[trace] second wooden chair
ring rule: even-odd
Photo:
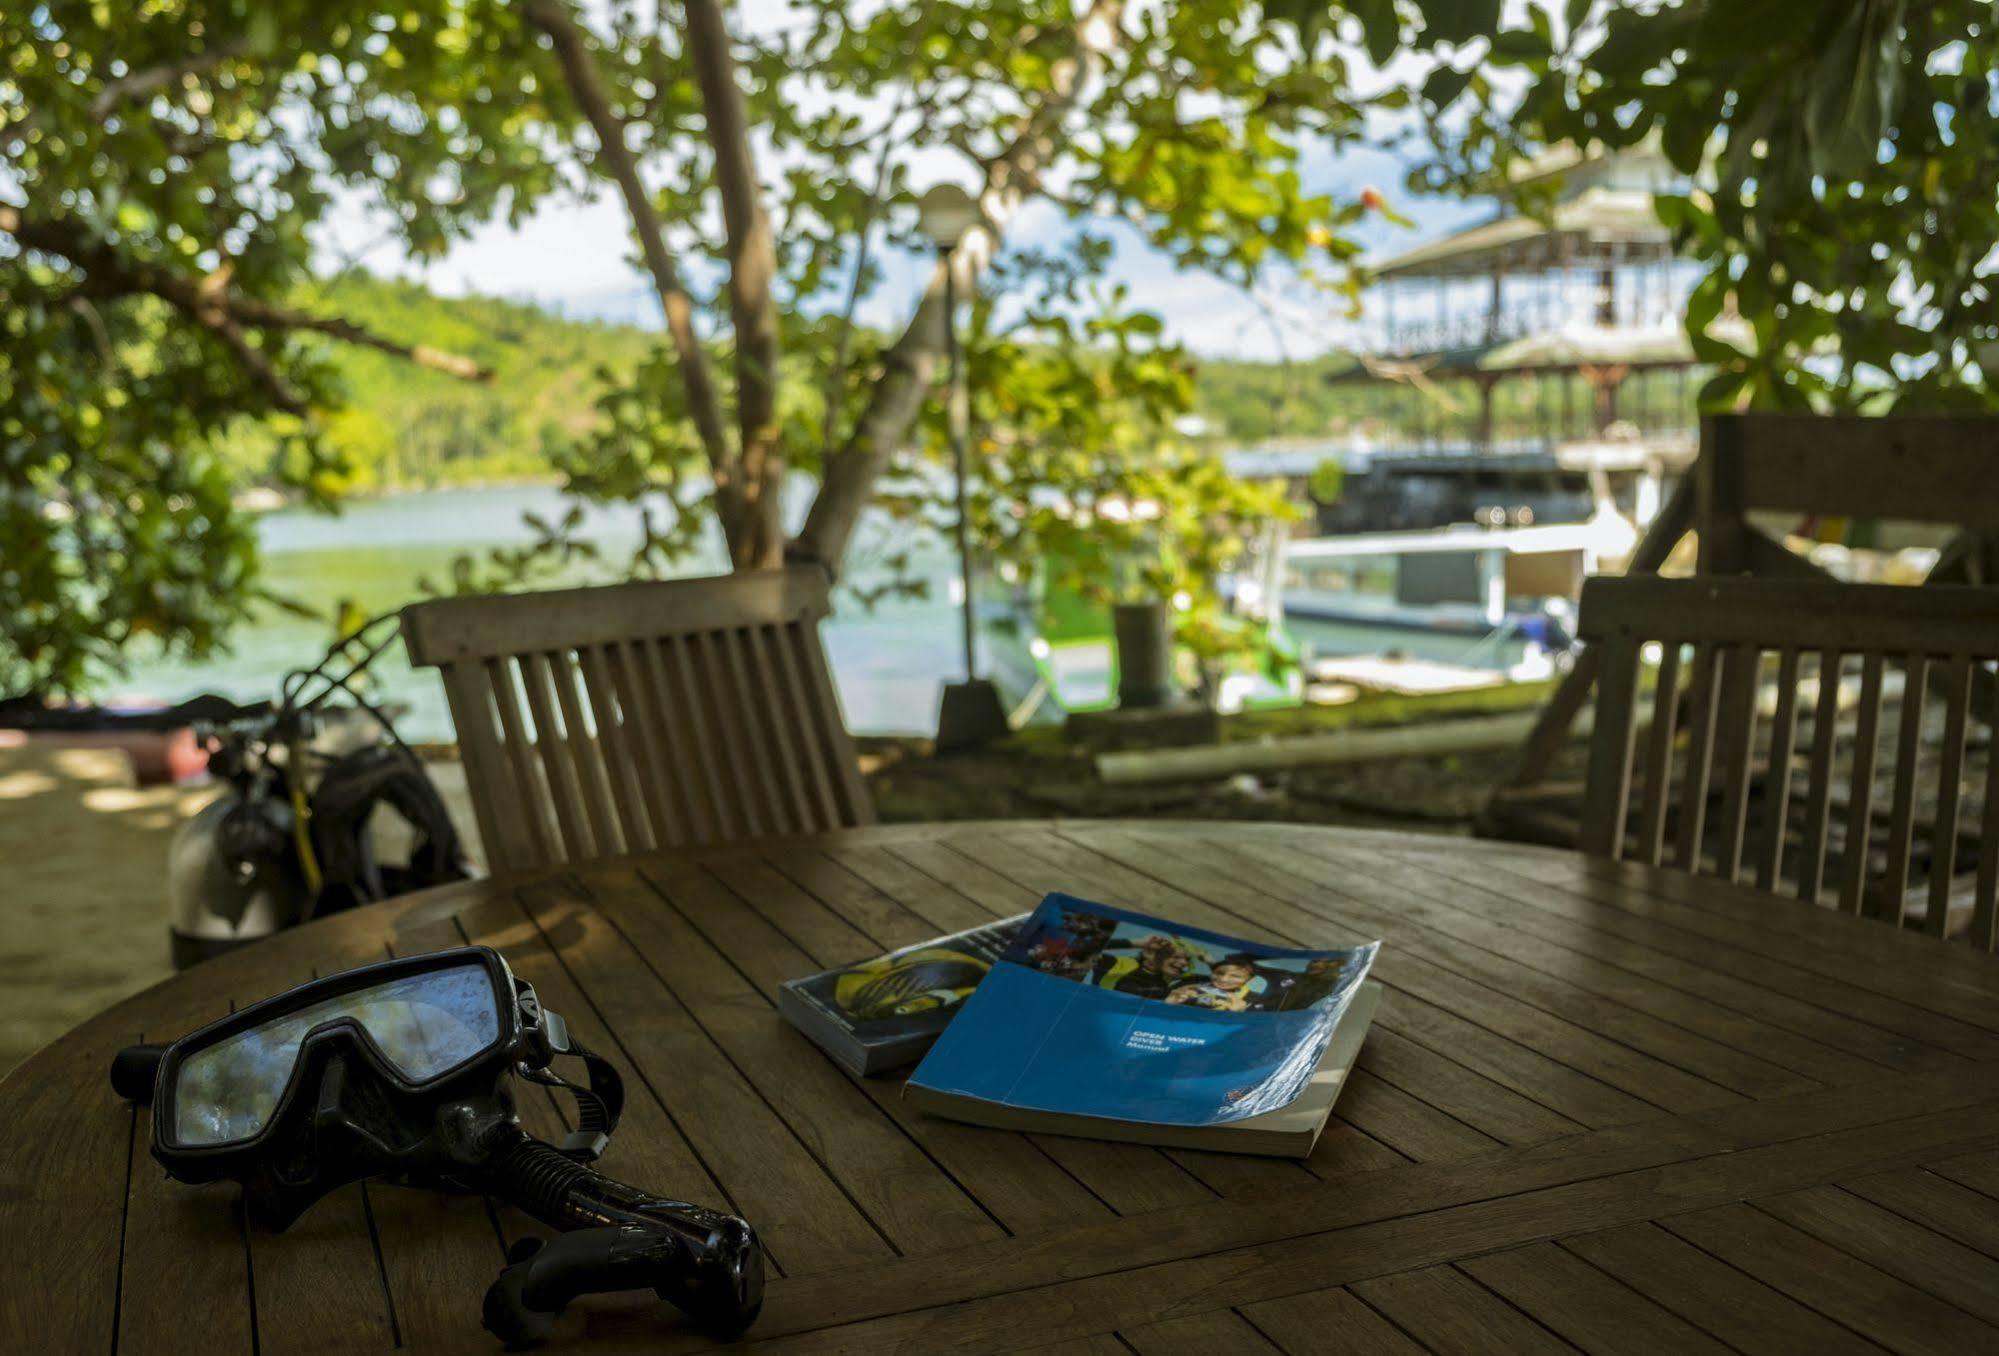
[[[1705,872],[1768,890],[1789,882],[1799,898],[1902,922],[1913,913],[1932,934],[1965,931],[1985,951],[1999,945],[1999,761],[1988,737],[1980,775],[1968,765],[1968,725],[1989,726],[1992,712],[1974,708],[1974,677],[1999,655],[1999,590],[1956,586],[1908,587],[1744,578],[1672,580],[1650,577],[1591,578],[1582,592],[1580,632],[1601,663],[1582,827],[1585,852]],[[1656,676],[1649,703],[1641,703],[1641,679],[1649,652],[1656,652]],[[1878,748],[1889,700],[1895,737],[1887,760]],[[1911,898],[1911,857],[1921,848],[1926,879]],[[1677,777],[1673,767],[1683,708],[1685,741]],[[1793,767],[1805,763],[1801,798],[1793,795]],[[1886,676],[1902,674],[1899,699]],[[1885,804],[1885,835],[1874,832]],[[1640,741],[1641,711],[1651,717]],[[1970,881],[1957,878],[1975,860]]]

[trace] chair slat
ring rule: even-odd
[[[798,832],[811,832],[831,827],[814,812],[804,766],[815,761],[804,749],[792,692],[779,675],[771,652],[768,632],[763,628],[744,628],[740,638],[756,688],[767,695],[765,704],[769,719],[769,732],[778,768],[780,789],[792,823]]]
[[[809,639],[794,636],[790,627],[772,630],[768,636],[775,671],[788,697],[787,706],[794,717],[801,753],[810,770],[812,796],[818,827],[829,828],[849,822],[837,782],[839,761],[826,757],[827,746],[819,726],[820,695],[805,671],[810,659],[801,658],[801,649],[809,648]]]
[[[1861,686],[1846,824],[1844,867],[1839,906],[1848,913],[1862,912],[1870,866],[1873,793],[1881,700],[1883,655],[1869,652],[1862,657]]]
[[[1839,720],[1839,694],[1844,656],[1837,648],[1821,651],[1818,668],[1818,691],[1809,764],[1809,790],[1801,856],[1798,871],[1798,898],[1809,903],[1816,903],[1823,886],[1829,830],[1829,811]]]
[[[745,628],[733,628],[712,634],[712,644],[734,690],[744,694],[744,700],[729,705],[747,746],[758,802],[773,832],[796,833],[803,829],[784,787],[776,748],[782,741],[782,734],[774,719],[779,695],[755,681]]]
[[[1942,679],[1946,710],[1938,785],[1939,793],[1933,832],[1932,858],[1925,926],[1932,936],[1947,935],[1949,906],[1956,863],[1966,725],[1972,686],[1972,666],[1969,656],[1959,655],[1950,659]]]
[[[1781,877],[1787,833],[1792,763],[1795,754],[1797,689],[1799,662],[1799,650],[1786,646],[1779,655],[1776,702],[1773,714],[1770,747],[1766,770],[1766,788],[1763,844],[1756,863],[1756,888],[1766,891],[1773,890]]]
[[[524,865],[544,865],[561,859],[547,817],[548,794],[529,748],[512,662],[490,658],[482,663],[502,729],[508,761],[513,771],[513,792],[526,820],[527,836],[520,859]]]
[[[815,643],[800,622],[789,623],[783,630],[783,637],[810,696],[809,708],[816,736],[816,743],[832,772],[843,823],[866,824],[874,822],[873,807],[862,784],[857,763],[851,756],[835,757],[834,752],[848,744],[841,722],[838,698],[833,689],[829,666],[823,649]]]
[[[1712,763],[1716,712],[1715,690],[1719,676],[1720,654],[1717,646],[1705,643],[1696,645],[1693,675],[1689,693],[1691,707],[1688,724],[1688,745],[1682,788],[1682,803],[1676,835],[1674,865],[1683,870],[1697,870],[1700,862]]]
[[[1987,742],[1977,869],[1975,878],[1972,920],[1967,939],[1974,945],[1989,952],[1999,948],[1999,733],[1993,733]]]
[[[506,754],[494,725],[491,695],[478,662],[461,660],[442,665],[442,675],[488,868],[496,873],[529,864],[520,856],[523,839],[518,797],[508,793]]]
[[[674,799],[676,834],[671,845],[701,844],[729,836],[719,827],[718,798],[691,722],[673,698],[678,689],[669,680],[671,666],[662,642],[632,641],[624,643],[627,673],[631,674],[656,736],[654,749],[660,768],[677,770],[677,782],[683,793]]]
[[[1647,735],[1643,793],[1637,834],[1636,859],[1655,867],[1663,860],[1664,833],[1671,786],[1671,762],[1680,694],[1678,683],[1682,646],[1678,639],[1662,642],[1661,662],[1656,676],[1652,722]]]
[[[581,800],[599,857],[630,851],[614,811],[610,772],[602,752],[605,729],[601,724],[593,735],[577,690],[578,664],[566,650],[549,655],[546,661],[558,702],[561,719],[567,735],[567,747],[582,793]]]
[[[756,741],[741,701],[721,701],[722,694],[733,691],[736,680],[728,665],[720,632],[702,632],[685,637],[685,649],[696,686],[696,697],[707,718],[717,754],[717,768],[730,790],[737,810],[742,817],[745,836],[762,836],[777,832],[755,752]]]
[[[549,696],[550,656],[535,651],[521,656],[517,662],[535,732],[533,747],[540,760],[564,846],[563,859],[586,860],[598,854],[580,809],[580,786],[565,735],[557,723]]]
[[[1906,911],[1908,870],[1914,833],[1916,775],[1921,756],[1920,740],[1926,693],[1927,656],[1912,654],[1904,662],[1905,680],[1895,751],[1887,857],[1881,901],[1881,916],[1900,926]]]
[[[1591,746],[1588,778],[1592,793],[1586,800],[1581,842],[1585,851],[1615,860],[1624,856],[1625,828],[1630,795],[1630,773],[1635,732],[1634,711],[1640,650],[1636,642],[1621,636],[1597,643],[1602,649],[1597,690],[1596,727]]]
[[[1717,739],[1723,794],[1716,873],[1725,880],[1739,881],[1754,747],[1756,704],[1761,655],[1754,642],[1731,646],[1723,655],[1723,680],[1718,704]]]
[[[1669,800],[1680,808],[1672,827],[1674,866],[1772,890],[1785,886],[1789,867],[1799,898],[1897,925],[1909,921],[1920,840],[1930,834],[1922,925],[1937,936],[1950,935],[1965,918],[1959,869],[1965,840],[1978,844],[1970,909],[1973,942],[1999,951],[1999,744],[1991,730],[1990,667],[1999,657],[1999,590],[1978,585],[1933,589],[1848,585],[1836,581],[1715,576],[1691,579],[1593,577],[1584,584],[1578,633],[1603,673],[1583,811],[1582,846],[1598,855],[1648,857],[1662,849]],[[1636,835],[1628,840],[1621,827],[1632,782],[1630,706],[1636,705],[1635,658],[1654,640],[1662,645]],[[1984,801],[1966,810],[1967,745],[1974,721],[1985,726]],[[1807,789],[1795,867],[1792,856],[1792,765],[1807,744]],[[1881,752],[1888,666],[1906,675],[1891,749]],[[1765,647],[1775,655],[1775,694],[1765,760],[1756,756],[1766,678]],[[1842,725],[1842,669],[1858,667],[1858,698],[1850,728]],[[1684,716],[1687,761],[1677,792],[1672,779],[1675,712]],[[1945,707],[1938,756],[1930,757],[1929,700],[1934,693]],[[1885,784],[1880,858],[1875,857],[1876,780]],[[1800,681],[1810,655],[1817,696],[1809,699]],[[1690,645],[1692,676],[1680,692],[1679,668]],[[1800,732],[1807,702],[1812,708],[1810,737]],[[1981,822],[1976,839],[1960,826],[1969,817]]]
[[[578,652],[578,660],[597,729],[597,749],[613,782],[612,799],[628,851],[645,851],[661,846],[646,808],[654,796],[640,767],[645,755],[645,742],[635,725],[636,715],[620,696],[612,672],[612,657],[606,646],[587,646]]]
[[[750,826],[736,803],[736,792],[721,764],[727,754],[700,698],[700,681],[688,652],[691,636],[662,636],[653,644],[660,660],[660,695],[666,706],[666,719],[682,735],[682,745],[692,757],[702,792],[702,807],[709,826],[696,842],[717,842],[750,836]]]

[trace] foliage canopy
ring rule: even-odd
[[[1369,6],[1368,44],[1423,38],[1465,43],[1426,76],[1418,93],[1439,153],[1414,176],[1417,187],[1500,190],[1523,157],[1562,143],[1616,150],[1654,139],[1696,189],[1659,198],[1659,212],[1689,255],[1707,267],[1689,305],[1687,328],[1700,360],[1716,368],[1703,404],[1836,411],[1976,411],[1999,405],[1999,319],[1992,278],[1999,263],[1999,17],[1991,4],[1948,0],[1636,0],[1532,0],[1503,28],[1499,0],[1381,0]],[[1713,319],[1731,310],[1747,322],[1749,342],[1741,348],[1708,332]],[[1308,27],[1326,23],[1326,5],[1284,0],[1284,11]]]
[[[856,323],[860,313],[895,314],[919,241],[913,189],[947,176],[974,186],[985,220],[952,256],[968,296],[995,265],[1005,277],[973,340],[994,409],[1091,388],[1122,459],[1086,475],[1131,474],[1179,494],[1164,433],[1185,402],[1186,381],[1108,382],[1140,359],[1182,369],[1186,361],[1109,286],[1112,235],[1143,239],[1181,265],[1242,282],[1273,266],[1337,292],[1361,207],[1308,192],[1298,169],[1305,148],[1361,130],[1342,56],[1227,0],[1140,7],[1117,0],[1009,0],[1000,4],[803,0],[760,28],[712,0],[625,0],[586,9],[563,0],[165,0],[136,9],[95,0],[49,0],[0,14],[0,328],[0,455],[7,467],[10,568],[0,572],[0,610],[17,624],[0,659],[0,688],[71,689],[141,635],[196,653],[215,643],[255,596],[255,543],[232,503],[229,446],[247,419],[279,440],[282,481],[323,500],[346,480],[322,433],[344,406],[329,346],[358,345],[476,382],[491,375],[476,357],[425,347],[386,318],[346,314],[324,275],[326,221],[335,204],[368,217],[414,259],[434,258],[483,222],[524,216],[557,196],[615,191],[668,322],[664,343],[605,387],[598,429],[570,445],[565,469],[584,496],[669,495],[680,512],[638,567],[665,568],[702,520],[718,518],[739,567],[804,557],[835,567],[880,475],[934,447],[919,428],[943,350],[942,264],[884,334]],[[821,482],[801,522],[783,520],[779,489],[800,471]],[[1039,248],[1008,245],[1024,226]]]

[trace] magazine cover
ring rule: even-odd
[[[920,943],[854,966],[788,981],[779,992],[779,1009],[793,1024],[850,1069],[865,1075],[912,1062],[926,1050],[1003,953],[1029,915],[1023,915]]]
[[[1293,950],[1258,944],[1063,895],[1047,895],[912,1076],[911,1083],[940,1093],[1055,1113],[1179,1125],[1213,1125],[1257,1115],[1288,1105],[1307,1084],[1345,1010],[1372,964],[1379,943],[1337,951]]]

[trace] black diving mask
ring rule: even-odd
[[[253,1004],[165,1046],[130,1047],[113,1061],[113,1087],[133,1101],[152,1101],[153,1154],[174,1178],[188,1183],[237,1180],[254,1222],[281,1231],[326,1193],[356,1179],[381,1177],[442,1190],[493,1194],[567,1233],[548,1246],[524,1239],[486,1297],[486,1326],[514,1346],[545,1336],[570,1299],[594,1291],[648,1286],[716,1335],[733,1336],[748,1326],[761,1303],[762,1260],[753,1231],[739,1218],[633,1189],[582,1166],[602,1154],[622,1112],[623,1082],[610,1062],[583,1048],[491,948],[472,947],[376,963],[316,980]],[[576,1129],[558,1147],[544,1144],[520,1130],[508,1075],[566,1089],[577,1101]],[[549,1068],[562,1055],[583,1061],[588,1081],[575,1084]]]

